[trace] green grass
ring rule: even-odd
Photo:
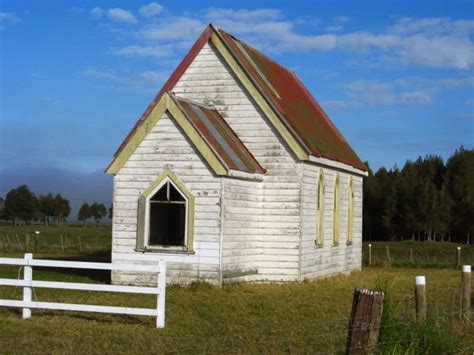
[[[155,329],[154,318],[63,312],[34,311],[30,320],[22,320],[20,310],[0,308],[0,348],[7,352],[47,352],[54,351],[79,353],[98,352],[162,352],[166,351],[189,352],[249,352],[256,353],[307,352],[311,353],[320,352],[343,353],[354,287],[374,288],[383,281],[387,286],[392,304],[396,305],[396,319],[386,326],[401,327],[414,320],[413,277],[420,274],[426,275],[428,282],[428,302],[430,314],[443,325],[456,341],[454,345],[456,351],[474,349],[474,342],[471,336],[474,329],[473,324],[459,322],[453,312],[457,310],[457,299],[452,303],[453,293],[458,294],[459,272],[452,270],[424,269],[392,269],[371,268],[346,276],[339,276],[312,282],[285,284],[243,284],[227,286],[221,289],[204,284],[196,284],[189,288],[173,286],[167,288],[166,327],[160,330]],[[141,295],[133,296],[110,293],[45,290],[35,290],[34,298],[44,301],[148,307],[154,307],[156,297]],[[37,270],[34,278],[89,282],[102,282],[93,274],[78,275]],[[21,299],[21,290],[10,287],[0,288],[0,297]],[[14,277],[18,274],[16,270],[10,269],[2,273]]]
[[[392,267],[438,268],[457,268],[457,247],[461,247],[461,265],[474,265],[474,245],[470,245],[442,242],[418,242],[414,241],[392,242],[382,242],[371,242],[372,248],[372,266],[388,266],[388,261],[386,247],[388,245],[389,249]],[[363,248],[363,265],[368,266],[368,243],[364,243]],[[410,249],[412,249],[413,259],[413,264],[410,259]]]
[[[19,255],[28,252],[44,255],[89,255],[90,253],[99,252],[106,253],[111,251],[111,226],[60,226],[52,225],[48,226],[40,225],[27,225],[25,226],[0,226],[0,254]],[[35,241],[35,230],[40,232],[37,239],[37,244]],[[61,236],[63,236],[63,241],[64,253],[61,246]]]
[[[243,284],[227,286],[221,289],[198,283],[189,288],[173,286],[167,288],[166,327],[160,330],[155,328],[155,320],[151,318],[33,310],[33,318],[22,321],[20,309],[0,308],[0,349],[4,352],[49,352],[53,351],[77,353],[104,352],[199,352],[222,353],[227,352],[275,353],[290,352],[317,353],[343,353],[354,287],[379,288],[381,284],[389,296],[386,310],[392,310],[382,323],[380,354],[405,354],[445,352],[449,350],[461,352],[474,351],[474,323],[460,322],[458,317],[460,272],[453,268],[456,258],[456,244],[444,243],[386,242],[372,242],[374,266],[347,276],[339,276],[316,281],[286,284]],[[21,257],[25,248],[1,245],[5,235],[23,237],[39,229],[41,242],[35,253],[35,258],[48,258],[74,260],[108,261],[110,257],[110,227],[90,227],[25,226],[21,227],[0,227],[0,255]],[[34,299],[44,301],[140,307],[154,307],[156,300],[154,296],[58,290],[36,289]],[[107,272],[34,268],[34,279],[80,282],[108,283],[110,279]],[[421,327],[415,322],[413,280],[416,275],[425,275],[427,279],[429,321]],[[0,298],[22,299],[21,288],[0,287]],[[1,267],[0,277],[18,278],[22,276],[18,269]],[[472,247],[462,246],[463,263],[474,264]],[[390,246],[393,268],[384,268],[386,244]],[[62,253],[60,243],[60,234],[70,237],[71,245]],[[80,253],[75,241],[82,236],[83,249]],[[409,248],[413,248],[414,266],[409,261]],[[367,263],[367,244],[363,243],[364,263]]]

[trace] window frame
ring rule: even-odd
[[[348,222],[347,239],[347,245],[351,245],[353,244],[353,240],[354,226],[353,227],[354,221],[354,220],[355,198],[353,186],[353,180],[351,176],[348,187],[348,219],[347,224]]]
[[[339,174],[337,174],[335,179],[334,188],[334,194],[333,199],[334,197],[333,206],[333,246],[338,246],[339,244],[340,232],[339,228],[340,212],[340,181]]]
[[[169,169],[165,169],[163,173],[141,194],[138,200],[137,236],[136,251],[168,252],[183,253],[181,252],[193,253],[194,229],[194,197],[185,186]],[[167,183],[171,184],[185,200],[185,225],[184,246],[150,245],[149,241],[150,233],[150,199]]]
[[[321,248],[324,244],[324,218],[325,196],[325,187],[323,170],[321,168],[320,172],[316,192],[316,205],[315,212],[316,210],[315,241],[315,245]]]

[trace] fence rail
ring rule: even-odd
[[[0,285],[7,286],[23,287],[23,300],[12,300],[0,299],[0,306],[23,308],[23,319],[31,318],[31,309],[43,309],[73,311],[150,316],[157,317],[156,324],[157,328],[163,328],[165,324],[166,266],[162,259],[157,266],[145,266],[126,264],[98,263],[33,259],[33,254],[25,254],[24,258],[0,258],[0,265],[11,265],[24,267],[24,279],[8,279],[0,278]],[[68,268],[81,269],[135,271],[157,273],[157,287],[147,287],[112,285],[47,281],[33,281],[33,270],[34,266],[39,267]],[[32,301],[32,288],[47,288],[92,291],[148,294],[157,295],[157,308],[138,308],[94,305],[58,303]]]

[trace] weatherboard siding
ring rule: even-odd
[[[362,205],[362,177],[344,172],[297,160],[250,96],[245,91],[212,45],[206,44],[178,81],[172,91],[178,96],[206,104],[214,105],[266,172],[262,181],[255,181],[215,176],[174,121],[165,115],[141,143],[114,178],[113,261],[152,264],[163,258],[168,262],[168,282],[185,283],[202,280],[216,284],[244,281],[295,281],[347,272],[361,267]],[[160,175],[164,168],[170,168],[195,197],[194,255],[135,252],[138,196]],[[324,243],[322,247],[315,246],[316,220],[316,192],[321,170],[325,176]],[[338,246],[332,246],[334,182],[338,173],[340,181],[340,234]],[[347,246],[348,185],[352,175],[354,196],[353,244]],[[113,272],[113,281],[117,283],[149,284],[155,280],[144,274]]]
[[[300,197],[300,174],[297,168],[298,164],[286,145],[253,100],[242,87],[222,58],[210,44],[206,44],[199,53],[172,90],[178,96],[215,106],[260,164],[267,170],[259,192],[250,186],[260,184],[255,182],[239,187],[242,196],[231,196],[225,200],[226,206],[231,206],[234,202],[238,207],[224,215],[224,250],[223,261],[228,269],[232,265],[239,267],[258,270],[258,275],[246,276],[238,280],[285,281],[291,281],[299,279]],[[260,202],[259,220],[234,220],[251,211],[254,211]],[[232,243],[233,239],[240,245],[241,251],[229,251],[230,247],[225,247],[227,242]],[[245,195],[250,197],[255,194],[259,202],[243,201]],[[227,182],[226,188],[238,189],[237,182]],[[247,233],[238,240],[236,234]],[[243,254],[237,257],[236,253]]]
[[[221,188],[220,179],[214,175],[173,119],[165,114],[138,147],[114,178],[114,207],[113,230],[112,261],[117,263],[156,264],[161,258],[167,262],[167,282],[186,284],[198,280],[219,284],[220,274],[219,238],[220,234],[220,198]],[[148,252],[144,253],[135,251],[136,242],[138,197],[147,189],[166,168],[170,169],[186,187],[195,198],[194,254],[180,254]],[[149,284],[155,282],[153,275],[127,272],[113,272],[112,279],[114,283],[131,284]]]
[[[302,163],[303,167],[302,186],[302,207],[301,270],[301,278],[313,278],[348,272],[353,270],[360,269],[362,255],[361,251],[362,241],[362,177],[309,163]],[[322,247],[315,244],[316,233],[316,211],[317,189],[321,172],[323,174],[325,187],[324,200],[323,232],[324,238]],[[339,178],[340,196],[339,215],[339,245],[333,245],[334,217],[334,188],[337,175]],[[352,244],[347,244],[348,226],[348,204],[349,182],[352,177],[354,200],[353,240]]]

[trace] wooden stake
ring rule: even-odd
[[[391,267],[391,259],[390,255],[389,246],[387,245],[386,247],[387,261],[389,267]]]
[[[415,276],[415,289],[416,307],[417,319],[420,323],[426,319],[427,310],[426,293],[426,280],[425,276]]]
[[[63,255],[64,253],[64,244],[63,235],[60,235],[61,247],[61,251]]]
[[[457,266],[460,267],[461,265],[461,247],[457,247]]]
[[[464,319],[470,320],[471,312],[471,265],[464,265],[462,271],[462,294],[461,292],[462,297],[461,299],[463,320]]]
[[[372,264],[372,244],[370,244],[368,245],[369,249],[369,266],[373,265]]]
[[[410,263],[413,264],[414,264],[413,257],[413,250],[414,249],[410,248]]]
[[[346,354],[374,354],[377,345],[383,309],[383,302],[384,296],[383,292],[374,291],[365,289],[356,288],[354,292],[353,302],[350,320],[349,322],[346,349]]]
[[[16,233],[15,238],[15,240],[19,250],[23,249],[22,248],[22,246],[18,235]]]

